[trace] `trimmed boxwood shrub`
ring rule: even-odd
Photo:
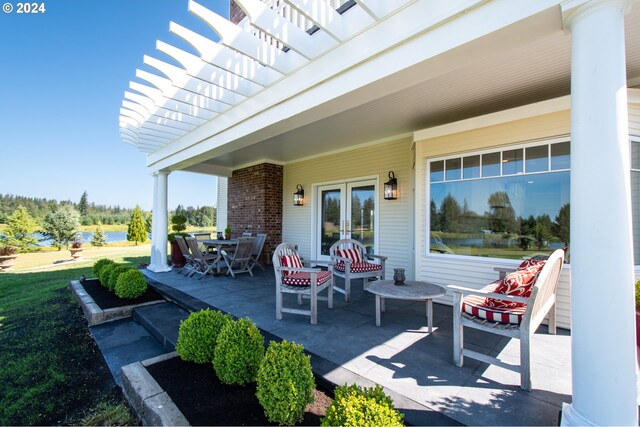
[[[96,261],[93,266],[93,270],[92,270],[95,277],[100,278],[100,273],[103,268],[108,265],[112,265],[116,263],[112,259],[103,258]]]
[[[107,264],[102,267],[99,273],[98,277],[100,281],[100,282],[105,288],[109,289],[108,283],[109,277],[113,269],[114,269],[119,266],[120,266],[120,264],[114,263],[112,264]]]
[[[181,321],[179,329],[178,339],[176,350],[181,359],[187,361],[192,361],[196,363],[213,363],[217,338],[221,330],[229,323],[233,322],[233,318],[228,314],[224,314],[217,310],[205,309],[200,311],[191,313],[187,319]]]
[[[251,382],[255,382],[257,373],[264,356],[264,339],[256,325],[248,318],[242,318],[223,327],[217,338],[216,347],[213,364],[218,378],[225,384],[232,384],[243,385]]]
[[[118,276],[115,288],[115,293],[119,298],[128,299],[134,299],[144,294],[147,289],[147,283],[143,274],[139,271],[135,269],[130,269],[123,272]]]
[[[293,425],[302,420],[306,406],[314,401],[313,394],[315,383],[311,368],[310,357],[304,354],[302,345],[283,340],[279,343],[271,341],[257,375],[257,397],[264,410],[269,421],[278,423],[282,425]]]
[[[334,391],[334,398],[326,413],[326,417],[321,420],[321,426],[403,426],[404,415],[394,408],[392,399],[386,395],[380,385],[370,388],[364,388],[354,384],[336,387]]]
[[[109,274],[107,278],[107,287],[110,291],[114,292],[119,276],[124,272],[132,270],[133,268],[132,266],[125,264],[118,264],[116,267],[111,269]]]

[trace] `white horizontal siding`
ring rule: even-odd
[[[310,259],[312,252],[313,214],[315,207],[312,200],[313,186],[328,182],[346,181],[366,177],[378,177],[378,215],[379,247],[377,253],[388,257],[387,269],[403,267],[412,278],[413,240],[412,217],[412,190],[413,180],[412,171],[413,157],[410,138],[400,139],[288,164],[284,168],[283,225],[283,240],[297,244],[303,257]],[[398,181],[399,199],[393,201],[383,200],[383,185],[388,179],[388,171],[393,171]],[[298,184],[303,186],[305,193],[305,205],[300,207],[293,206],[292,198]]]

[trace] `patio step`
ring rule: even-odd
[[[179,325],[181,321],[187,318],[189,313],[171,302],[167,302],[148,306],[136,308],[133,313],[133,318],[141,325],[168,351],[174,351],[177,341]]]

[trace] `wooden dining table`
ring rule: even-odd
[[[235,239],[224,240],[222,239],[209,239],[207,240],[202,240],[198,242],[202,243],[207,249],[214,247],[216,248],[216,257],[214,261],[213,261],[216,265],[218,275],[221,271],[220,261],[223,259],[221,253],[222,247],[236,246],[239,240]]]

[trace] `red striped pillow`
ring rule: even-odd
[[[294,253],[295,254],[289,255],[283,255],[281,258],[282,267],[297,268],[303,268],[303,265],[298,255]],[[283,271],[284,275],[290,275],[296,273],[295,271],[287,271]]]
[[[362,257],[361,252],[359,249],[355,248],[356,249],[343,249],[345,250],[338,249],[337,252],[337,256],[343,258],[347,258],[353,261],[351,262],[354,263],[362,263],[363,261]]]

